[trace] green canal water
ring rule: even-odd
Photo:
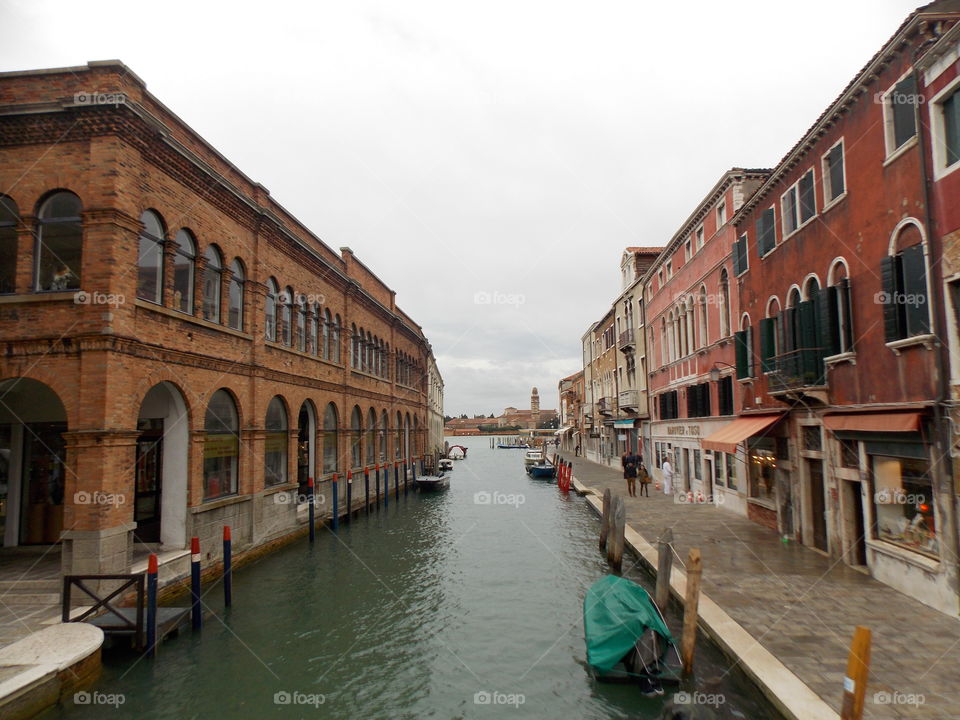
[[[529,479],[523,471],[521,450],[490,450],[488,438],[472,438],[468,459],[455,464],[450,491],[438,495],[411,493],[342,527],[337,535],[321,530],[314,545],[300,540],[235,572],[233,608],[224,612],[219,585],[204,596],[210,613],[200,634],[187,631],[163,644],[155,661],[116,651],[105,654],[105,670],[86,706],[69,702],[42,715],[44,720],[242,718],[660,718],[673,690],[661,698],[645,699],[634,686],[594,683],[586,670],[581,605],[587,587],[608,571],[595,545],[599,522],[581,498],[562,496],[554,484]],[[710,644],[702,640],[697,650],[697,678],[690,688],[724,696],[712,717],[763,720],[780,717],[738,671]],[[650,580],[639,570],[626,574],[651,589]],[[680,617],[670,616],[668,622],[679,637]]]

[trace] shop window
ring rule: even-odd
[[[750,440],[748,451],[748,482],[749,494],[751,498],[773,503],[775,499],[775,475],[777,464],[774,438],[764,437]]]
[[[820,426],[803,426],[801,430],[802,434],[803,449],[810,451],[822,451],[822,435]]]
[[[338,416],[335,404],[329,403],[324,413],[323,432],[323,474],[337,472],[338,468]]]
[[[722,453],[713,451],[712,456],[708,455],[712,460],[713,480],[715,485],[724,486],[723,471]]]
[[[15,283],[17,251],[17,226],[19,222],[19,215],[17,207],[13,200],[9,197],[0,195],[0,294],[15,292]]]
[[[237,493],[238,482],[239,438],[239,425],[237,411],[233,398],[226,390],[220,389],[213,393],[207,407],[205,418],[204,459],[203,481],[204,485],[204,500],[210,500]]]
[[[848,439],[840,439],[840,452],[841,466],[846,468],[859,469],[860,465],[859,450],[859,444],[857,441]]]
[[[155,212],[148,210],[142,213],[140,221],[143,226],[139,238],[137,271],[137,297],[144,300],[158,304],[162,302],[164,245],[165,233],[161,219]]]
[[[193,303],[194,293],[194,273],[196,253],[196,244],[190,232],[185,229],[180,229],[175,236],[175,242],[177,246],[174,256],[173,281],[173,308],[181,312],[192,315],[194,311]]]
[[[264,456],[265,466],[265,484],[269,486],[285,483],[287,479],[287,461],[288,439],[287,413],[283,403],[279,396],[275,396],[269,403],[266,415],[265,426],[266,435]]]
[[[727,487],[734,490],[738,490],[736,464],[736,453],[725,453],[726,465]]]
[[[702,470],[701,451],[698,449],[693,449],[693,465],[694,477],[698,482],[702,482]]]
[[[40,291],[58,291],[79,289],[82,251],[81,205],[78,196],[66,191],[61,191],[52,195],[42,204],[38,213],[35,288]]]
[[[874,493],[875,537],[920,552],[938,557],[939,545],[933,507],[933,491],[927,459],[895,457],[870,454]]]
[[[228,326],[233,329],[243,331],[243,313],[244,287],[245,277],[242,265],[239,259],[235,259],[231,265],[231,276],[229,285],[228,300],[229,304],[228,313]]]

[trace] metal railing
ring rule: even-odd
[[[627,390],[625,391],[621,391],[618,396],[618,403],[621,408],[639,408],[639,394],[637,390]]]
[[[598,411],[602,414],[606,414],[608,415],[612,413],[614,408],[613,399],[612,397],[603,397],[599,399],[597,405]]]
[[[634,333],[634,329],[630,328],[621,332],[619,336],[618,345],[621,350],[635,345]]]
[[[770,390],[774,392],[799,389],[806,387],[822,387],[826,385],[826,380],[823,349],[819,347],[802,348],[775,356],[767,361],[766,365],[771,368],[767,371]]]

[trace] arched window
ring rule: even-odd
[[[301,292],[296,299],[296,346],[299,351],[306,352],[307,346],[307,311],[306,298]]]
[[[409,459],[411,456],[410,433],[410,416],[407,412],[404,417],[403,428],[403,449],[404,457]]]
[[[222,260],[218,248],[214,245],[210,245],[204,255],[207,261],[203,277],[203,318],[211,322],[220,323],[220,303]]]
[[[174,256],[173,283],[173,305],[176,310],[192,315],[194,311],[194,273],[196,253],[196,244],[190,232],[186,229],[180,229],[175,236],[177,247]]]
[[[332,320],[330,310],[325,308],[323,312],[322,333],[322,357],[326,360],[331,360],[331,346]]]
[[[731,318],[730,295],[729,280],[726,268],[721,270],[719,286],[719,298],[720,326],[720,338],[729,336],[731,331]]]
[[[40,291],[58,291],[76,289],[80,287],[82,248],[81,204],[77,196],[67,191],[59,191],[47,198],[40,207],[38,214],[35,277],[35,288]]]
[[[777,368],[777,357],[781,352],[780,346],[781,342],[781,314],[779,300],[775,297],[768,299],[766,315],[759,323],[761,368],[763,372],[774,372]]]
[[[910,337],[929,334],[931,330],[931,320],[927,278],[925,233],[919,222],[912,218],[906,218],[898,224],[891,237],[888,254],[881,262],[881,275],[884,325],[886,342],[893,342]]]
[[[374,347],[371,333],[368,331],[365,336],[366,344],[366,354],[365,352],[366,362],[365,371],[371,373],[374,371]]]
[[[271,277],[267,282],[267,288],[265,302],[265,335],[267,340],[275,342],[277,339],[278,297],[279,293],[277,282]]]
[[[701,285],[699,295],[698,316],[698,323],[699,347],[703,348],[709,346],[708,327],[708,299],[705,285]]]
[[[231,274],[229,290],[228,326],[239,331],[243,331],[243,314],[244,292],[245,275],[242,263],[237,257],[232,263],[230,268]]]
[[[842,258],[838,258],[831,267],[827,280],[828,284],[821,296],[821,315],[823,319],[824,353],[829,356],[854,351],[853,340],[853,321],[851,299],[851,290],[846,263]]]
[[[294,295],[292,287],[288,286],[281,294],[279,298],[279,302],[281,311],[281,319],[280,324],[282,343],[288,346],[292,346],[292,321]]]
[[[668,335],[666,318],[661,316],[660,331],[661,340],[660,347],[660,365],[665,366],[669,361]]]
[[[204,453],[204,499],[209,500],[229,495],[236,494],[238,481],[239,442],[239,424],[236,406],[232,397],[225,389],[218,389],[211,397],[206,411],[204,428],[205,432]]]
[[[286,408],[280,396],[274,396],[268,405],[265,421],[265,448],[264,452],[265,472],[265,485],[270,486],[285,483],[287,479],[287,465],[289,438]]]
[[[322,322],[322,311],[319,303],[313,303],[310,321],[309,342],[309,347],[308,352],[314,355],[320,355],[319,340],[319,328]]]
[[[146,210],[141,214],[140,221],[143,226],[139,237],[138,262],[137,297],[158,304],[162,302],[163,280],[163,266],[165,233],[162,222],[158,214],[150,210]]]
[[[365,463],[372,466],[377,460],[376,426],[377,420],[377,415],[375,410],[371,408],[368,413],[365,441]]]
[[[323,432],[323,474],[333,473],[338,471],[338,416],[335,403],[329,403],[326,408],[324,415]]]
[[[334,362],[339,364],[341,361],[341,348],[340,344],[341,330],[341,319],[338,313],[334,317],[333,332],[331,338],[331,344],[332,348],[331,359]]]
[[[6,196],[0,195],[0,293],[12,293],[16,291],[16,269],[18,252],[17,229],[20,219],[17,207],[13,200]]]
[[[390,380],[390,371],[391,353],[390,348],[388,343],[385,343],[384,348],[384,378]]]
[[[414,456],[418,456],[422,453],[421,436],[419,425],[419,420],[418,416],[414,415],[413,420],[413,446]]]
[[[308,492],[308,479],[314,476],[315,460],[315,439],[317,435],[316,424],[316,415],[313,403],[309,400],[305,400],[302,404],[298,413],[297,434],[297,471],[298,493],[305,496]]]
[[[740,330],[734,333],[734,341],[737,379],[742,379],[755,377],[755,367],[753,347],[753,332],[749,315],[744,313],[740,322]]]
[[[395,451],[394,455],[397,460],[402,459],[403,447],[403,422],[401,413],[399,411],[396,413],[395,436]]]
[[[352,324],[351,326],[350,349],[350,367],[355,370],[358,366],[358,338],[356,325]]]
[[[351,467],[355,469],[361,467],[362,461],[362,414],[358,406],[354,406],[351,416],[351,432],[350,439],[351,461]]]
[[[380,342],[377,336],[373,335],[373,359],[372,372],[379,377],[381,373],[380,368],[381,355],[380,352]]]
[[[381,414],[380,425],[378,430],[379,436],[379,462],[385,462],[388,456],[387,434],[389,422],[389,417],[387,411],[383,410]]]

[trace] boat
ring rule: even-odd
[[[438,462],[438,469],[442,471],[449,471],[453,469],[454,463],[452,459],[446,458],[441,458]]]
[[[588,589],[583,606],[583,613],[588,662],[595,679],[606,682],[636,682],[646,695],[663,695],[663,683],[678,684],[682,676],[679,652],[662,615],[645,589],[628,579],[609,574],[596,582]]]
[[[547,478],[551,479],[556,477],[556,467],[546,463],[539,463],[528,467],[527,470],[528,475],[533,478]]]
[[[538,449],[530,449],[525,454],[524,461],[525,467],[528,468],[533,465],[542,464],[544,460],[544,455],[542,450]]]
[[[428,475],[418,476],[415,481],[416,487],[422,491],[439,491],[449,489],[449,477],[445,476],[441,470],[440,475]]]
[[[524,444],[509,444],[501,443],[496,446],[500,449],[528,449],[530,445]]]
[[[467,450],[466,446],[458,445],[454,445],[449,448],[447,458],[454,460],[462,460],[466,458]]]

